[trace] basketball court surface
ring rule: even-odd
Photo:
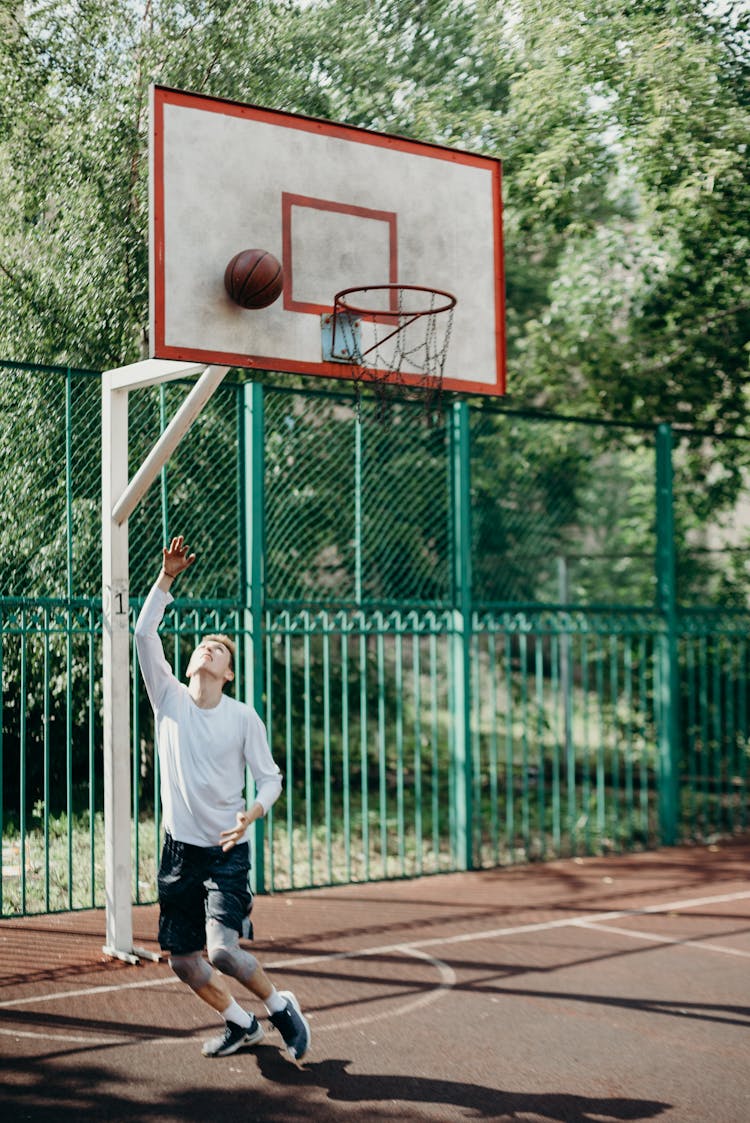
[[[173,977],[165,962],[133,967],[101,956],[105,914],[92,911],[0,923],[0,1045],[4,1120],[107,1119],[164,1122],[244,1119],[296,1123],[303,1120],[509,1120],[607,1123],[622,1120],[659,1120],[665,1123],[745,1123],[750,1117],[750,1070],[747,1045],[750,1026],[750,837],[707,847],[686,847],[618,857],[558,860],[548,864],[325,889],[257,898],[255,950],[279,986],[295,991],[313,1026],[313,1048],[300,1066],[287,1059],[272,1029],[260,1045],[220,1060],[205,1060],[200,1042],[218,1029],[215,1017]],[[145,906],[134,913],[136,941],[154,948],[156,910]]]

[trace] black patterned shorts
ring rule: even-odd
[[[248,843],[242,843],[225,852],[220,846],[202,847],[177,841],[167,834],[165,839],[158,876],[158,889],[160,909],[159,940],[161,948],[175,955],[183,955],[203,950],[206,942],[206,921],[211,918],[242,935],[247,934],[249,913],[252,907],[252,896],[249,886],[250,857]]]

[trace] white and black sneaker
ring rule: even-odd
[[[223,1034],[207,1041],[203,1044],[202,1052],[205,1057],[222,1057],[231,1055],[245,1045],[254,1045],[260,1042],[264,1036],[264,1031],[254,1014],[249,1027],[243,1027],[228,1020]]]
[[[298,1061],[306,1054],[310,1046],[311,1036],[309,1024],[301,1012],[299,1004],[296,998],[290,991],[279,991],[280,997],[286,1000],[286,1006],[284,1010],[270,1015],[270,1020],[279,1031],[284,1039],[287,1051],[292,1058]]]

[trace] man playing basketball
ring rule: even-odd
[[[281,792],[281,776],[271,756],[262,722],[253,708],[224,694],[224,685],[233,679],[234,643],[224,635],[206,636],[193,652],[187,670],[188,686],[177,681],[165,657],[157,629],[172,598],[170,591],[174,579],[195,561],[179,535],[163,551],[163,566],[137,620],[135,634],[140,666],[154,712],[161,774],[161,794],[166,835],[158,878],[160,911],[159,945],[170,952],[169,964],[178,977],[225,1019],[224,1033],[204,1043],[202,1052],[207,1057],[229,1056],[242,1046],[257,1044],[265,1035],[257,1019],[233,999],[224,976],[232,976],[265,1004],[272,1023],[280,1031],[290,1056],[300,1061],[310,1046],[310,1030],[293,993],[277,991],[254,956],[239,947],[239,938],[253,901],[248,886],[249,860],[248,827],[267,812]],[[246,764],[255,780],[257,795],[251,807],[245,807],[244,792]]]

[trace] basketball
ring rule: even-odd
[[[224,277],[225,288],[231,299],[243,308],[250,309],[259,309],[267,307],[275,301],[281,293],[283,285],[283,272],[280,262],[270,253],[261,249],[247,249],[236,254],[227,265]]]

